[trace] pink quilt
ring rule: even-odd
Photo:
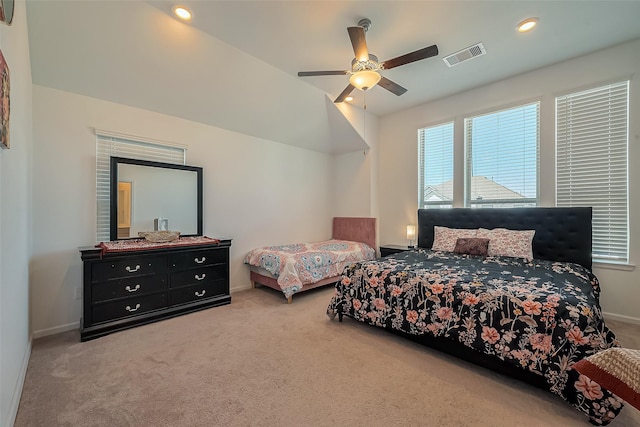
[[[249,252],[245,258],[244,263],[264,269],[273,275],[287,298],[301,289],[303,285],[315,283],[325,278],[340,276],[346,266],[358,261],[375,259],[375,250],[366,244],[357,242],[333,239],[326,241],[311,243],[305,243],[257,248]]]

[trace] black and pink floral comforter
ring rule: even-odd
[[[593,423],[606,425],[620,412],[622,405],[620,400],[594,382],[572,370],[572,365],[583,358],[598,351],[618,345],[614,335],[605,325],[599,303],[599,285],[596,277],[581,265],[537,260],[529,262],[507,257],[479,257],[418,249],[392,255],[383,259],[356,263],[346,268],[327,310],[329,318],[341,313],[372,325],[416,335],[427,334],[451,339],[500,359],[505,362],[544,376],[550,390],[588,415]]]

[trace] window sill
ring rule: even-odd
[[[636,266],[635,264],[623,263],[618,263],[599,261],[593,261],[593,267],[598,268],[616,270],[627,271],[631,271],[635,270]]]

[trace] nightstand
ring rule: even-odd
[[[379,247],[381,256],[382,257],[396,253],[407,251],[413,249],[405,245],[398,245],[390,244],[388,245],[383,245]]]

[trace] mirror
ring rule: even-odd
[[[138,232],[144,231],[163,230],[179,231],[181,236],[203,235],[202,211],[203,175],[201,167],[172,164],[116,157],[111,157],[110,210],[110,240],[138,238]]]

